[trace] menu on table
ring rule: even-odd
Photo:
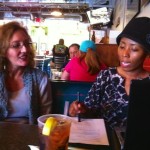
[[[104,119],[85,119],[80,122],[76,121],[79,119],[75,118],[74,118],[72,122],[71,128],[70,132],[69,143],[79,143],[83,144],[98,145],[104,145],[109,146],[109,143],[106,128],[105,124]]]

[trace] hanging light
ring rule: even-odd
[[[56,17],[62,16],[62,12],[60,11],[55,11],[51,12],[52,17],[53,16],[57,16]]]
[[[61,6],[59,5],[58,4],[57,8],[53,9],[53,11],[51,11],[50,15],[57,17],[59,17],[63,15],[62,12]]]

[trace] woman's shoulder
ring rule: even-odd
[[[117,68],[115,67],[107,67],[109,68],[104,68],[106,69],[99,71],[103,74],[117,74]]]
[[[108,67],[108,68],[100,71],[97,77],[99,79],[103,79],[110,80],[118,76],[117,69],[116,67]]]
[[[114,84],[116,86],[121,83],[122,83],[124,79],[117,73],[117,67],[110,67],[104,70],[101,70],[98,76],[97,77],[97,81],[98,83],[102,83],[104,85],[110,84]]]
[[[26,73],[27,75],[30,74],[37,76],[44,77],[42,76],[47,76],[47,74],[43,71],[39,69],[35,68],[26,68]]]
[[[43,80],[47,82],[49,79],[47,74],[41,70],[36,68],[26,68],[26,70],[23,77],[24,81],[24,82],[29,83],[30,81],[34,81],[38,83],[41,83]]]

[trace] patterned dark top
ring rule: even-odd
[[[125,126],[126,124],[127,110],[129,98],[125,90],[124,83],[125,85],[125,79],[118,74],[116,68],[108,68],[110,69],[100,71],[99,75],[97,77],[96,81],[92,86],[84,102],[88,107],[92,109],[92,113],[97,115],[95,116],[97,117],[101,117],[105,119],[108,124],[112,127],[117,126]]]

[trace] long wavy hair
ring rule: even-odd
[[[13,21],[8,23],[7,23],[1,26],[0,27],[0,70],[4,70],[8,60],[5,57],[5,55],[7,51],[8,50],[10,45],[10,41],[15,32],[20,31],[20,30],[24,32],[27,36],[28,40],[32,42],[31,38],[28,33],[26,29],[26,28],[23,27],[19,22]],[[35,50],[32,44],[31,45],[29,48],[30,48],[29,57],[29,62],[27,66],[34,67],[35,65],[35,59],[34,61],[35,54]]]
[[[80,51],[80,60],[81,62],[84,58],[85,60],[86,65],[87,63],[88,68],[88,72],[92,75],[98,73],[100,70],[100,65],[102,64],[100,60],[97,52],[92,50],[90,47],[87,51],[88,52],[84,52]]]

